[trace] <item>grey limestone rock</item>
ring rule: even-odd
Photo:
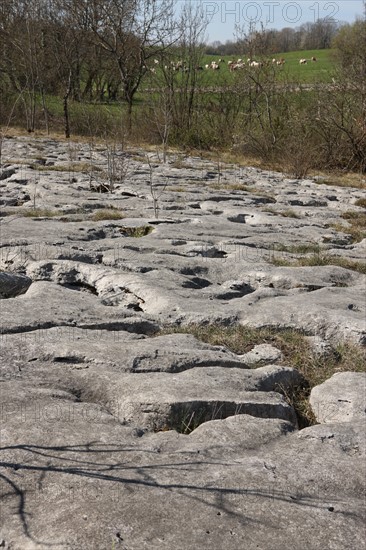
[[[289,396],[307,383],[296,370],[286,365],[280,350],[264,342],[240,356],[222,346],[203,343],[191,335],[189,324],[286,328],[298,329],[312,341],[318,356],[343,339],[365,345],[365,275],[361,272],[366,240],[354,244],[342,214],[350,209],[358,213],[362,190],[320,185],[314,180],[292,180],[279,173],[222,163],[221,176],[212,160],[169,153],[166,164],[150,151],[156,202],[150,188],[150,169],[143,149],[124,151],[122,157],[128,165],[128,175],[115,183],[114,193],[105,192],[106,152],[102,145],[95,146],[90,159],[90,144],[33,138],[4,138],[2,153],[0,231],[0,289],[1,299],[0,414],[0,549],[33,550],[49,547],[64,550],[244,550],[351,550],[364,547],[365,374],[340,373],[311,391],[311,404],[319,424],[301,429]],[[334,265],[345,260],[356,262],[357,271]],[[93,161],[95,172],[92,186],[87,167]],[[309,267],[296,265],[298,260],[308,259]]]
[[[310,397],[310,404],[319,423],[352,422],[362,420],[366,421],[366,373],[349,372],[335,373],[331,378],[327,380],[322,384],[312,389]]]

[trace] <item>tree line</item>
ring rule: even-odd
[[[246,35],[245,41],[242,39],[240,29],[238,29],[238,35],[235,40],[229,40],[224,43],[218,41],[205,45],[205,50],[208,55],[235,55],[245,53],[249,53],[250,46],[256,50],[257,55],[273,55],[279,53],[284,53],[292,51],[318,49],[327,49],[331,47],[333,41],[337,34],[342,28],[344,24],[328,18],[306,23],[296,28],[286,27],[280,30],[260,28],[254,24]]]
[[[173,16],[174,0],[2,0],[0,8],[0,35],[1,41],[0,74],[2,89],[18,93],[26,109],[27,125],[30,131],[34,130],[35,106],[35,95],[40,95],[44,103],[46,94],[61,95],[63,99],[66,119],[68,102],[70,98],[76,101],[90,100],[116,99],[120,88],[131,111],[134,97],[146,72],[150,60],[175,43],[178,39],[180,30],[178,22]]]
[[[363,20],[339,28],[332,41],[337,57],[332,83],[315,85],[309,89],[290,80],[285,67],[281,72],[270,63],[264,63],[257,69],[248,66],[234,74],[218,70],[214,86],[205,86],[206,71],[201,71],[205,47],[203,40],[207,23],[197,2],[187,3],[182,13],[177,15],[174,0],[2,0],[0,7],[0,143],[8,125],[17,124],[32,132],[37,129],[60,131],[62,124],[66,138],[73,134],[144,140],[167,148],[169,144],[204,149],[229,148],[241,154],[257,156],[266,162],[279,162],[297,175],[304,175],[310,168],[323,167],[366,171],[366,26]],[[250,27],[241,31],[237,45],[241,54],[261,56],[267,52],[268,32]],[[62,105],[62,117],[56,119],[51,105],[56,102]],[[100,104],[108,104],[121,109],[101,111]],[[320,22],[311,29],[319,34],[324,25]]]

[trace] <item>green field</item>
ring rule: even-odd
[[[334,55],[334,50],[330,49],[324,50],[303,50],[292,52],[275,54],[265,57],[253,57],[258,61],[267,61],[269,67],[273,67],[278,73],[279,81],[297,82],[304,83],[324,83],[331,82],[332,78],[332,74],[335,66]],[[202,67],[220,59],[225,61],[219,64],[220,70],[215,72],[211,69],[205,69],[199,72],[199,78],[200,86],[213,86],[218,85],[225,80],[229,82],[234,79],[234,75],[240,74],[238,70],[234,73],[229,71],[228,60],[237,61],[239,57],[244,60],[246,70],[248,70],[247,55],[230,56],[204,55],[200,63]],[[148,75],[143,87],[147,87],[157,80],[158,73],[150,78]],[[282,58],[285,59],[285,64],[279,67],[271,65],[273,57],[278,60]],[[300,65],[299,61],[303,58],[308,59],[307,65]],[[311,61],[312,56],[316,58],[316,62]],[[251,68],[254,71],[259,69]],[[179,80],[178,73],[176,78]]]
[[[273,58],[278,59],[284,58],[286,62],[283,67],[278,67],[279,73],[283,72],[288,76],[289,80],[293,79],[295,81],[314,83],[321,82],[330,82],[332,77],[331,74],[334,68],[334,50],[328,49],[324,50],[307,50],[275,54],[266,58],[271,61]],[[229,56],[223,56],[225,63],[220,64],[220,70],[226,73],[230,73],[227,63],[230,60],[237,60],[237,57]],[[218,60],[221,56],[205,56],[204,60],[204,64],[208,64],[214,60]],[[299,61],[303,58],[308,59],[307,65],[300,65]],[[318,62],[311,62],[312,57],[316,58]],[[243,60],[247,61],[247,56],[240,56]],[[255,60],[262,60],[259,57]]]
[[[287,62],[282,66],[273,68],[278,77],[279,82],[324,83],[331,82],[335,63],[333,58],[334,50],[312,50],[275,54],[267,58],[271,62],[273,58],[279,59],[283,58]],[[228,64],[229,60],[237,60],[239,56],[211,56],[205,55],[201,61],[201,67],[223,58],[224,63],[220,63],[220,71],[214,71],[208,68],[198,72],[198,84],[200,88],[220,86],[224,84],[230,84],[236,77],[240,75],[240,71],[230,72]],[[125,102],[111,103],[104,105],[82,103],[82,104],[70,101],[70,109],[72,114],[85,119],[92,117],[99,117],[104,118],[107,114],[116,115],[121,111],[125,110]],[[140,90],[136,95],[134,101],[135,108],[146,100],[145,91],[153,88],[158,89],[161,82],[158,69],[157,74],[153,75],[147,74],[141,85]],[[54,117],[62,119],[63,111],[61,99],[53,96],[47,96],[47,105],[50,112]],[[182,77],[181,73],[175,73],[176,82],[178,86]],[[300,65],[299,61],[302,57],[309,60],[307,65]],[[312,56],[317,58],[317,62],[310,62]],[[246,62],[248,58],[243,55],[242,59]],[[251,71],[259,71],[252,67]],[[269,68],[273,66],[270,62]],[[249,69],[246,63],[246,70]]]

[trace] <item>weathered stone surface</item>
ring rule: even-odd
[[[154,201],[145,151],[124,152],[121,157],[129,168],[112,193],[105,192],[106,153],[102,146],[96,146],[90,159],[90,145],[37,139],[5,139],[3,145],[4,168],[1,173],[0,270],[21,281],[33,281],[24,294],[1,300],[0,483],[1,508],[0,547],[10,550],[40,549],[48,546],[68,550],[145,550],[258,550],[340,550],[364,546],[365,435],[360,374],[338,375],[311,393],[320,424],[298,431],[296,414],[285,398],[305,382],[295,370],[282,365],[281,351],[264,343],[239,356],[221,346],[206,345],[188,334],[161,333],[159,329],[199,323],[300,329],[323,354],[331,344],[345,338],[365,344],[365,275],[333,265],[302,267],[276,265],[316,253],[363,262],[365,242],[353,243],[342,215],[346,210],[363,211],[355,205],[363,190],[319,185],[313,180],[291,180],[278,173],[223,164],[220,176],[213,161],[170,154],[165,165],[152,153]],[[92,162],[96,168],[92,186],[87,168]],[[93,217],[105,208],[111,220]],[[332,227],[342,222],[342,233]],[[117,208],[123,217],[112,216]]]
[[[82,363],[118,367],[119,372],[145,373],[150,372],[179,372],[196,367],[202,367],[249,368],[244,356],[239,356],[220,346],[213,346],[200,342],[190,334],[173,334],[148,338],[138,332],[149,334],[153,324],[138,322],[138,318],[128,318],[123,321],[130,327],[130,333],[123,330],[112,330],[82,329],[71,326],[55,327],[50,329],[34,330],[19,334],[4,334],[2,338],[2,349],[3,357],[7,357],[8,365],[14,358],[25,363],[37,361],[75,364]]]
[[[47,544],[56,544],[63,549],[107,549],[117,545],[134,550],[145,548],[166,549],[206,548],[235,550],[242,548],[272,550],[274,539],[280,547],[301,550],[306,546],[311,549],[363,547],[363,506],[365,445],[363,423],[320,425],[292,433],[292,426],[284,421],[255,418],[245,415],[207,422],[188,435],[166,432],[151,434],[123,426],[101,406],[81,400],[70,392],[29,385],[19,381],[16,394],[12,382],[3,383],[2,396],[7,395],[3,408],[1,461],[2,467],[2,518],[1,537],[7,549],[40,548]]]
[[[335,373],[332,377],[322,384],[312,389],[310,397],[310,403],[318,422],[323,423],[346,422],[353,422],[359,420],[366,420],[366,374],[353,372]]]
[[[106,384],[105,380],[99,381],[97,376],[86,388],[85,393],[89,394],[97,387],[111,411],[121,422],[153,430],[168,428],[184,431],[186,426],[191,428],[205,421],[240,414],[247,414],[263,418],[280,418],[296,424],[296,418],[293,410],[275,390],[279,391],[282,384],[282,391],[302,380],[295,370],[276,366],[253,370],[229,369],[221,367],[208,367],[194,368],[178,374],[154,373],[114,377],[113,384]]]
[[[252,366],[258,366],[262,364],[274,363],[280,361],[282,357],[282,354],[280,350],[268,344],[261,344],[256,346],[251,350],[243,355],[242,354],[242,359],[248,364]]]

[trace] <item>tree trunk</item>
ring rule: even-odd
[[[68,100],[71,92],[72,76],[72,72],[70,68],[69,75],[68,84],[66,92],[63,98],[64,124],[65,122],[65,136],[67,139],[70,138],[70,130],[69,117],[68,104]]]

